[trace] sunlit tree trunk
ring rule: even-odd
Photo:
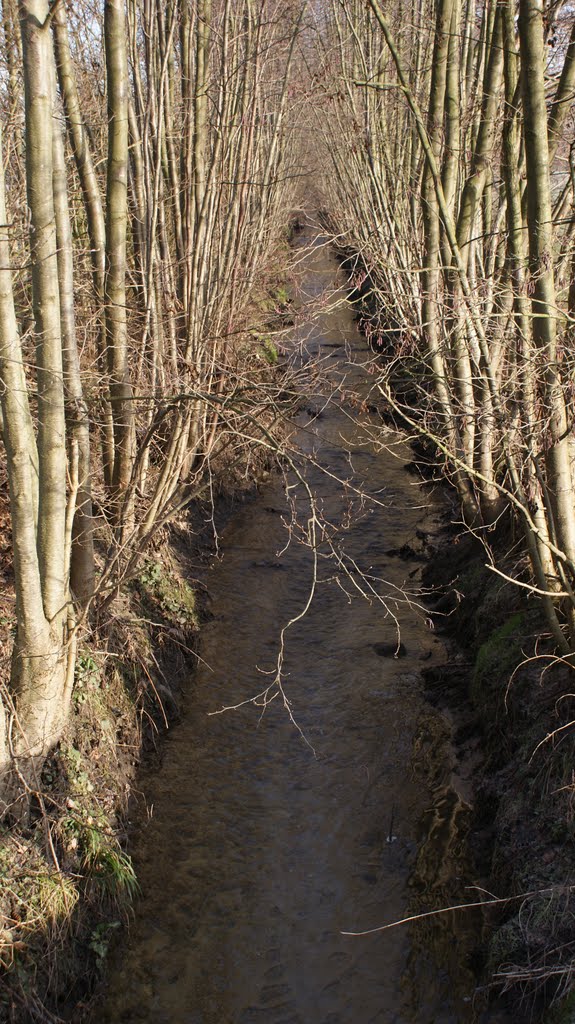
[[[422,204],[425,246],[422,279],[423,301],[422,313],[430,364],[434,374],[434,382],[447,436],[454,451],[469,461],[472,454],[461,439],[447,381],[447,371],[443,352],[440,256],[441,252],[441,222],[434,181],[428,162],[423,173]],[[431,146],[438,161],[440,156],[448,61],[454,0],[440,0],[437,9],[437,19],[428,116],[428,134]],[[467,519],[472,522],[477,518],[478,508],[469,481],[458,465],[455,474],[456,483]],[[467,401],[467,388],[470,382],[468,368],[462,369],[462,360],[458,359],[460,370],[458,377]]]
[[[94,594],[94,553],[91,484],[90,429],[88,410],[83,394],[76,330],[73,254],[73,244],[68,201],[68,185],[63,135],[56,115],[54,119],[53,142],[53,186],[57,244],[64,389],[68,443],[68,460],[75,493],[69,567],[72,596],[84,608]]]
[[[97,341],[100,373],[104,378],[106,365],[105,296],[106,237],[105,218],[99,184],[90,139],[84,123],[74,67],[71,56],[65,9],[61,3],[54,7],[52,22],[58,81],[67,123],[68,134],[80,183],[86,216],[90,249],[94,295],[98,320]],[[111,488],[114,462],[114,434],[111,410],[106,389],[102,402],[103,416],[101,439],[104,475],[107,485]]]
[[[13,300],[7,227],[2,228],[0,263],[0,344],[1,348],[3,433],[6,448],[12,513],[17,620],[11,679],[12,706],[7,709],[5,744],[5,800],[14,795],[11,764],[15,764],[19,778],[33,783],[35,771],[60,736],[69,706],[73,644],[69,644],[70,609],[68,599],[67,554],[69,550],[63,372],[56,224],[53,190],[53,161],[54,72],[50,32],[44,27],[49,7],[43,0],[23,0],[20,9],[24,64],[27,193],[31,228],[30,242],[37,367],[39,501],[36,521],[31,475],[35,461],[25,381]],[[0,221],[6,225],[3,177],[0,194]]]
[[[520,0],[519,26],[525,155],[526,159],[529,249],[529,265],[532,295],[533,339],[539,355],[537,370],[549,433],[546,455],[547,483],[553,506],[554,527],[558,545],[573,562],[575,555],[575,497],[570,464],[569,429],[557,352],[557,306],[553,262],[553,231],[549,163],[548,128],[544,71],[545,51],[543,29],[543,0]]]
[[[539,433],[537,429],[536,390],[531,313],[527,279],[527,265],[525,248],[526,228],[522,213],[520,166],[521,155],[517,105],[518,97],[517,89],[519,78],[518,58],[514,19],[515,0],[502,0],[504,38],[506,115],[503,130],[503,173],[506,186],[509,263],[513,293],[516,340],[521,382],[519,397],[522,407],[522,419],[525,435],[525,471],[527,479],[527,490],[531,498],[534,518],[542,537],[537,542],[545,580],[545,589],[552,588],[556,573],[553,559],[548,544],[549,537],[544,503],[535,463],[539,453]]]
[[[112,488],[115,505],[114,513],[117,523],[123,527],[130,525],[132,510],[124,505],[123,496],[129,486],[135,455],[135,420],[128,347],[126,292],[128,207],[127,193],[129,142],[128,119],[128,75],[125,14],[123,0],[106,0],[104,14],[106,65],[108,96],[108,154],[106,200],[106,262],[105,285],[107,357],[110,395],[114,430],[114,464],[112,478]]]

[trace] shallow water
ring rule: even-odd
[[[335,399],[326,405],[311,386],[299,420],[298,443],[314,458],[300,469],[313,492],[324,531],[319,548],[316,593],[309,612],[286,632],[282,693],[274,682],[281,628],[305,607],[314,575],[314,557],[295,526],[288,532],[285,482],[279,475],[262,489],[257,501],[241,508],[220,536],[220,556],[207,576],[213,618],[202,628],[200,665],[192,672],[189,711],[168,737],[161,772],[143,781],[151,818],[140,830],[133,850],[142,891],[130,937],[122,943],[112,968],[108,1003],[98,1020],[167,1024],[466,1024],[476,1019],[472,1003],[474,979],[466,964],[476,920],[451,915],[362,937],[347,936],[459,898],[467,866],[464,839],[467,805],[453,783],[448,723],[425,702],[420,674],[422,662],[439,664],[446,654],[426,623],[425,612],[402,599],[399,588],[417,589],[418,564],[388,553],[416,540],[416,530],[433,531],[439,511],[405,468],[411,451],[367,409]],[[321,245],[304,259],[300,305],[314,301],[325,311],[294,331],[294,342],[305,340],[306,353],[329,360],[331,380],[367,399],[372,378],[358,365],[370,357],[340,290],[325,302],[325,290],[343,286],[335,260]],[[305,487],[288,474],[289,494],[304,525],[310,517]],[[346,552],[328,560],[327,524],[342,528],[335,540]],[[247,701],[270,685],[267,708],[248,703],[219,715],[212,712]],[[398,644],[398,619],[403,657],[381,656],[381,646]],[[374,442],[373,427],[392,448]]]

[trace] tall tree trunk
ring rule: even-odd
[[[7,228],[2,234],[0,301],[2,305],[1,341],[2,373],[5,384],[2,403],[12,510],[17,621],[11,678],[12,699],[5,752],[17,766],[17,778],[32,781],[48,750],[58,741],[68,712],[72,676],[70,654],[74,647],[68,643],[69,606],[66,555],[67,540],[66,463],[64,397],[56,227],[53,193],[52,142],[54,103],[54,72],[51,37],[45,26],[49,7],[45,0],[22,0],[20,12],[24,65],[26,169],[28,205],[30,209],[32,282],[37,361],[39,502],[36,527],[30,479],[31,445],[25,383],[12,297]],[[5,760],[3,801],[10,800],[19,785]],[[0,222],[6,223],[3,178],[0,189]]]
[[[539,447],[538,440],[536,404],[536,385],[530,300],[528,295],[527,266],[525,243],[526,226],[522,213],[520,167],[520,136],[517,113],[519,71],[514,22],[515,0],[501,0],[504,34],[506,115],[503,130],[503,173],[506,187],[509,264],[513,293],[517,351],[521,380],[519,399],[521,404],[523,429],[526,434],[524,441],[526,486],[531,498],[534,518],[542,538],[537,540],[542,569],[546,580],[545,589],[552,589],[556,576],[555,564],[548,545],[549,538],[546,512],[537,473],[536,459]]]
[[[443,426],[450,445],[460,459],[465,456],[449,389],[445,360],[442,350],[442,318],[440,306],[441,273],[439,264],[441,248],[441,224],[435,186],[430,166],[426,163],[422,188],[422,204],[425,246],[422,279],[423,300],[422,315],[429,360],[434,376],[434,382],[443,421]],[[428,136],[437,161],[440,156],[450,33],[454,3],[458,0],[440,0],[437,9],[437,18],[428,115]],[[468,479],[458,465],[455,471],[455,480],[466,518],[472,522],[476,520],[478,512],[477,505]]]
[[[73,598],[84,608],[93,595],[95,578],[91,484],[90,431],[88,410],[83,393],[76,333],[72,235],[69,212],[64,140],[57,118],[55,118],[53,136],[53,184],[58,260],[58,267],[66,420],[69,445],[69,463],[76,493],[70,552],[70,586]]]
[[[521,82],[524,116],[524,134],[527,180],[527,197],[530,271],[532,294],[533,338],[539,354],[540,389],[549,426],[549,440],[546,454],[547,484],[552,499],[556,533],[558,545],[572,561],[575,557],[575,496],[570,464],[569,431],[557,351],[557,307],[553,263],[553,233],[549,163],[548,128],[545,89],[545,51],[543,27],[543,0],[520,0],[519,29],[521,61]]]
[[[104,378],[106,371],[105,288],[106,250],[106,232],[104,211],[91,143],[84,122],[73,62],[71,57],[65,8],[61,3],[54,6],[52,22],[58,80],[66,118],[69,138],[81,187],[86,215],[92,267],[92,275],[98,325],[97,343],[100,375]],[[105,483],[111,488],[114,462],[114,433],[110,402],[104,397],[103,404],[102,452]]]
[[[129,141],[128,123],[128,75],[125,14],[123,0],[106,0],[104,15],[105,44],[108,99],[108,152],[106,206],[106,264],[105,287],[107,355],[110,393],[114,430],[114,464],[112,478],[112,491],[115,504],[114,513],[117,524],[123,518],[123,526],[129,526],[132,510],[123,507],[122,496],[129,486],[135,454],[135,420],[129,363],[126,297],[128,202],[127,196]]]

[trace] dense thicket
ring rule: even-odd
[[[324,94],[316,129],[322,133],[332,173],[326,173],[327,208],[345,246],[359,255],[358,273],[365,273],[378,318],[371,325],[375,348],[412,369],[411,398],[401,413],[436,447],[458,492],[466,521],[473,529],[489,526],[510,506],[523,529],[532,572],[518,578],[541,596],[554,643],[566,655],[574,645],[575,503],[572,449],[573,397],[573,152],[572,86],[575,80],[575,19],[571,5],[540,0],[442,0],[365,5],[349,0],[320,9],[315,27],[322,62],[315,81]],[[379,383],[391,403],[397,402],[383,377]]]
[[[227,449],[230,462],[273,416],[274,393],[252,387],[257,345],[249,343],[249,307],[253,286],[281,235],[291,204],[295,178],[287,108],[302,7],[269,0],[200,0],[196,3],[115,0],[68,9],[64,1],[4,0],[1,99],[4,126],[0,194],[0,361],[3,441],[6,449],[13,537],[17,625],[10,685],[3,692],[0,722],[0,766],[5,804],[10,802],[30,780],[61,733],[69,706],[79,628],[113,599],[122,580],[129,578],[154,532],[206,485],[213,456]]]

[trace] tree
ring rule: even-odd
[[[17,618],[11,685],[13,705],[4,709],[0,747],[3,753],[0,767],[10,795],[14,789],[13,771],[28,781],[50,747],[58,740],[63,726],[72,685],[74,644],[70,640],[70,611],[68,577],[74,494],[67,501],[64,381],[56,219],[53,185],[54,68],[48,24],[48,5],[41,0],[22,3],[20,10],[22,37],[25,98],[27,196],[30,215],[30,244],[37,372],[38,428],[35,440],[13,297],[4,184],[2,179],[0,214],[2,225],[2,303],[1,346],[3,434],[6,448],[12,515]]]

